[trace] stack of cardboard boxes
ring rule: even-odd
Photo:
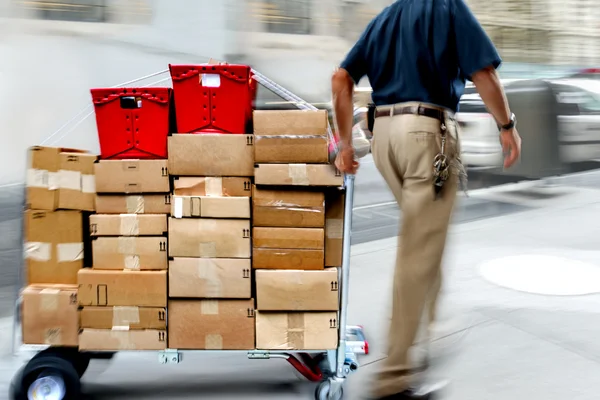
[[[202,134],[175,134],[169,137],[169,168],[173,178],[172,216],[169,223],[169,294],[168,315],[169,347],[177,349],[239,350],[254,349],[255,337],[254,301],[252,297],[250,204],[254,151],[252,135],[238,134]]]
[[[167,294],[167,215],[170,211],[169,179],[166,160],[100,160],[95,164],[97,214],[90,217],[89,235],[92,239],[93,268],[80,270],[78,278],[79,287],[78,300],[82,307],[79,344],[80,350],[156,350],[165,349],[167,345],[166,318]]]
[[[94,164],[96,156],[78,150],[36,146],[29,149],[26,189],[26,210],[24,214],[26,286],[23,292],[22,317],[23,344],[33,345],[78,346],[77,273],[84,265],[84,226],[87,221],[87,213],[94,210],[95,185],[94,180]]]

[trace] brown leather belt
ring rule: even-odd
[[[444,111],[437,109],[430,108],[425,106],[406,106],[402,107],[398,106],[392,106],[386,110],[376,110],[375,114],[375,118],[409,114],[416,115],[424,116],[437,119],[443,122],[449,117]]]

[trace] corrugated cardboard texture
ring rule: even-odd
[[[169,348],[174,348],[182,350],[250,350],[255,348],[255,323],[254,300],[169,300],[168,311]]]
[[[93,262],[94,269],[111,270],[166,270],[168,266],[167,257],[167,237],[101,237],[96,239],[92,242]]]
[[[21,292],[23,297],[22,310],[22,326],[23,344],[34,345],[69,346],[78,346],[78,340],[79,322],[76,285],[37,285],[28,287]]]
[[[326,137],[286,136],[255,136],[255,163],[311,163],[315,164],[322,163],[327,163],[329,159],[328,141]]]
[[[167,160],[100,160],[95,164],[96,186],[97,193],[117,193],[121,194],[140,193],[166,193],[170,191],[169,176],[167,165]]]
[[[324,249],[324,229],[318,228],[267,228],[255,227],[253,230],[253,247],[258,248],[283,249]]]
[[[219,298],[224,299],[228,298],[249,299],[251,295],[251,259],[190,258],[175,258],[169,261],[169,297],[186,298]]]
[[[326,211],[325,246],[325,265],[328,267],[342,267],[343,243],[344,213],[345,198],[343,190],[334,189],[326,191],[326,198],[325,207]]]
[[[338,280],[338,273],[336,269],[329,269],[322,271],[271,270],[256,270],[257,309],[261,311],[337,311],[339,307],[338,294],[339,287]]]
[[[192,217],[215,218],[234,218],[249,219],[251,215],[250,210],[250,197],[223,197],[201,196],[182,196],[174,195],[172,205],[172,216],[175,218]]]
[[[62,152],[60,155],[60,168],[58,172],[59,183],[58,198],[58,209],[65,209],[95,211],[95,177],[94,166],[97,156],[89,154],[85,154],[69,152]]]
[[[84,307],[80,312],[80,327],[90,329],[132,330],[155,329],[162,330],[166,330],[166,308],[160,308],[129,306],[123,307]]]
[[[83,217],[81,211],[43,211],[29,210],[24,213],[25,245],[25,260],[28,277],[28,284],[77,284],[77,272],[83,265],[84,254],[83,247]]]
[[[195,218],[181,219],[171,218],[169,222],[169,256],[174,257],[232,258],[251,258],[250,220],[214,219]]]
[[[167,343],[167,332],[163,330],[132,330],[128,331],[118,330],[107,330],[85,329],[81,332],[79,339],[79,349],[85,351],[108,351],[131,350],[165,350]]]
[[[283,269],[306,270],[324,270],[324,250],[312,249],[291,249],[257,248],[253,248],[252,267],[255,269]]]
[[[248,197],[251,195],[252,187],[251,179],[242,177],[176,177],[173,182],[174,184],[174,194],[182,196],[244,196]]]
[[[290,313],[271,313],[257,312],[256,319],[256,348],[262,350],[335,350],[338,345],[338,312],[314,312],[304,313],[300,312]]]
[[[327,164],[258,164],[255,169],[254,173],[255,179],[255,184],[260,185],[319,186],[343,186],[343,176],[334,166]]]
[[[253,196],[253,226],[260,227],[306,227],[323,228],[325,223],[325,198],[324,193],[320,192],[291,190],[271,190],[254,187]]]
[[[171,194],[140,195],[96,195],[96,210],[98,214],[170,214],[171,208]]]
[[[174,134],[168,138],[169,168],[171,174],[177,176],[220,176],[249,177],[254,175],[254,136],[243,134]]]
[[[167,301],[167,271],[109,271],[89,269],[81,269],[78,275],[78,300],[80,306],[128,306],[151,307],[166,307]]]
[[[253,113],[254,135],[316,135],[327,136],[327,126],[328,118],[327,111],[323,110],[314,111],[306,110],[283,110],[279,111],[273,110],[258,110]]]
[[[104,214],[106,215],[97,214],[90,216],[90,236],[158,236],[167,233],[167,216],[159,214],[144,214],[140,215],[136,214],[122,214],[116,215]]]

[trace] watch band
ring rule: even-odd
[[[516,118],[514,114],[515,113],[511,113],[510,121],[508,124],[504,125],[500,125],[501,130],[509,130],[514,128],[516,124]]]

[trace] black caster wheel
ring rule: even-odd
[[[84,375],[88,368],[91,360],[91,355],[84,353],[80,353],[77,349],[71,348],[49,348],[41,352],[34,356],[33,359],[41,357],[46,357],[51,356],[63,359],[71,363],[78,374],[80,378]]]
[[[11,400],[45,399],[50,400],[77,400],[81,399],[81,385],[79,376],[73,365],[68,361],[60,357],[49,354],[47,355],[39,355],[33,358],[17,375],[11,385]]]
[[[336,393],[331,393],[331,383],[329,380],[325,380],[318,385],[315,392],[315,400],[339,400],[343,399],[343,390],[341,386]]]

